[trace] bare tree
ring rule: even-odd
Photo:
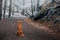
[[[2,17],[2,4],[3,0],[0,0],[0,21]]]
[[[33,4],[32,0],[31,1],[31,6],[32,16],[33,18]]]
[[[12,5],[12,0],[10,0],[9,12],[8,18],[9,17],[11,16],[11,12],[12,8],[11,9]]]
[[[14,8],[13,6],[12,15],[14,15]]]
[[[14,15],[14,12],[15,6],[13,5],[12,15]],[[15,4],[15,0],[14,0],[14,4]]]
[[[23,8],[22,13],[23,16],[24,14],[24,10],[26,9]],[[23,6],[25,5],[25,0],[23,0]]]
[[[3,19],[5,16],[6,8],[7,4],[7,0],[5,0],[4,3],[4,10]]]
[[[39,0],[37,0],[37,12],[39,9]]]

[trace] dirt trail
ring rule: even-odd
[[[22,38],[21,38],[17,36],[16,35],[17,27],[16,23],[17,25],[17,20],[20,20],[18,19],[7,19],[0,21],[0,40],[60,40],[54,36],[51,35],[45,32],[44,30],[33,27],[33,25],[29,24],[24,21],[23,22],[23,28],[25,36]]]

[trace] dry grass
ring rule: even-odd
[[[29,23],[30,24],[34,25],[38,28],[42,29],[51,34],[54,35],[60,36],[60,25],[57,21],[57,23],[53,23],[53,21],[48,21],[46,20],[42,21],[44,20],[35,21],[29,18],[28,17],[25,21]],[[55,20],[55,19],[56,18],[52,19]]]

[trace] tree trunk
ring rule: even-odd
[[[7,1],[8,0],[5,0],[4,5],[4,10],[3,19],[5,16],[6,9]]]
[[[3,0],[0,0],[0,21],[2,17],[2,4]]]
[[[25,9],[23,8],[22,13],[22,15],[24,15]],[[23,0],[23,6],[25,5],[25,0]]]
[[[37,11],[39,11],[39,0],[37,0]]]
[[[31,6],[32,16],[33,18],[33,4],[32,0],[31,1]]]
[[[14,15],[14,6],[13,8],[12,15]]]
[[[12,16],[11,15],[11,12],[12,0],[10,0],[9,12],[9,16],[8,17]]]
[[[22,11],[22,15],[24,15],[24,8]]]

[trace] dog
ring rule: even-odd
[[[22,27],[22,21],[19,20],[17,23],[17,35],[21,37],[24,37],[24,35]]]

